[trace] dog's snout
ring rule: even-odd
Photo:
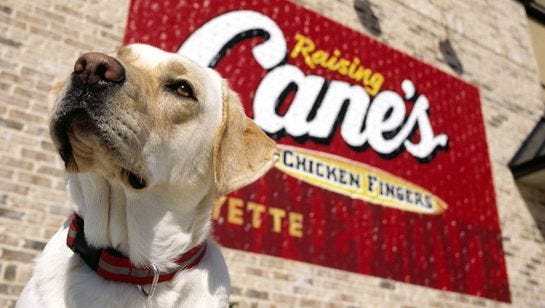
[[[84,54],[78,58],[74,66],[74,72],[79,79],[85,84],[92,86],[97,84],[100,81],[105,81],[109,82],[122,83],[125,78],[125,68],[115,59],[105,54],[96,52],[90,52]]]

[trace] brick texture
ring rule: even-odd
[[[363,27],[352,0],[293,0],[297,3],[368,35],[380,34],[377,39],[424,61],[450,74],[457,75],[448,65],[439,51],[439,42],[448,36],[464,67],[464,73],[458,77],[479,86],[489,145],[513,306],[518,307],[545,307],[545,192],[515,182],[506,165],[543,112],[544,104],[537,69],[528,34],[526,17],[522,6],[515,0],[448,1],[438,0],[365,0],[371,5],[380,30]],[[0,307],[11,307],[31,274],[31,263],[70,211],[64,183],[62,166],[50,142],[46,124],[48,91],[69,73],[78,54],[91,50],[110,50],[121,45],[129,1],[2,0],[0,8]],[[509,305],[485,299],[447,292],[295,262],[228,249],[223,249],[231,274],[233,287],[232,302],[235,307],[494,307]]]

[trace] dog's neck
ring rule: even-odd
[[[204,190],[197,192],[188,190],[178,187],[154,187],[152,192],[140,193],[125,190],[116,180],[108,179],[97,173],[80,173],[69,175],[68,180],[68,186],[77,211],[84,220],[84,232],[89,245],[99,248],[112,247],[128,256],[134,265],[155,265],[159,270],[175,266],[172,262],[176,257],[206,240],[210,232],[210,213],[214,199],[212,194]]]

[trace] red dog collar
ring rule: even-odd
[[[71,250],[80,255],[87,265],[103,278],[109,280],[119,282],[131,283],[140,285],[149,284],[155,285],[159,282],[170,280],[178,271],[189,269],[195,267],[203,257],[206,251],[206,241],[183,254],[175,260],[177,267],[169,271],[157,273],[154,269],[135,267],[128,258],[118,251],[112,248],[102,249],[97,249],[88,245],[83,231],[84,221],[77,213],[73,213],[67,237],[67,244]],[[149,294],[143,291],[145,295]]]

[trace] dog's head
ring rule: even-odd
[[[116,179],[128,190],[135,192],[161,185],[196,186],[210,186],[220,195],[250,183],[266,172],[272,165],[276,150],[274,144],[244,113],[237,95],[227,87],[226,82],[213,70],[202,67],[179,55],[165,52],[151,46],[136,44],[124,47],[111,54],[86,53],[76,61],[73,72],[65,83],[53,91],[52,100],[53,106],[50,125],[51,136],[64,162],[68,172],[97,172],[109,179]]]

